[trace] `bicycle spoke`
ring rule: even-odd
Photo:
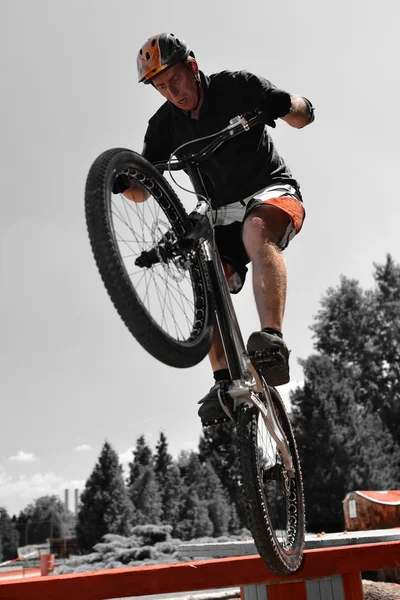
[[[135,260],[144,252],[156,249],[168,243],[166,234],[174,231],[173,225],[176,221],[175,213],[164,209],[155,197],[150,196],[144,203],[134,203],[120,194],[111,198],[111,213],[113,221],[113,231],[120,255],[133,288],[143,306],[155,322],[172,337],[183,341],[190,340],[196,319],[196,307],[194,287],[191,274],[172,261],[165,262],[161,261],[148,268],[135,267]]]
[[[176,333],[178,333],[178,328],[181,335],[181,338],[184,339],[183,333],[178,325],[173,311],[174,310],[168,309],[173,322],[175,323]],[[170,291],[169,287],[166,287],[165,296],[165,300],[167,294],[171,297]],[[184,316],[186,319],[190,327],[191,323],[187,317],[185,313]],[[164,301],[164,306],[166,305]],[[190,332],[190,328],[189,329]]]

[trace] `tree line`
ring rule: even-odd
[[[316,352],[301,362],[305,377],[304,387],[295,391],[291,397],[293,409],[292,419],[302,464],[306,500],[308,507],[308,528],[312,531],[320,528],[326,531],[339,530],[343,525],[342,501],[348,491],[398,489],[400,484],[400,266],[388,254],[384,264],[374,264],[373,277],[375,286],[364,291],[357,280],[341,277],[338,287],[328,289],[322,299],[320,308],[311,327]]]
[[[301,361],[304,373],[304,385],[291,393],[291,416],[301,459],[307,510],[307,527],[309,531],[340,531],[343,527],[343,499],[348,491],[395,489],[400,486],[400,267],[389,254],[384,264],[374,265],[372,289],[363,290],[357,280],[342,277],[336,287],[329,288],[321,300],[320,307],[312,325],[315,353]],[[236,532],[246,524],[239,478],[235,431],[229,424],[203,430],[197,451],[181,452],[176,460],[169,454],[167,437],[161,431],[154,453],[147,443],[144,435],[138,436],[126,479],[115,451],[106,441],[81,496],[77,518],[66,512],[58,497],[45,497],[30,505],[16,517],[11,517],[1,508],[0,533],[0,557],[13,557],[18,544],[44,541],[51,531],[56,538],[67,533],[77,535],[82,551],[89,551],[107,532],[128,535],[132,526],[146,523],[161,524],[168,523],[174,536],[184,540],[204,536],[218,536]]]
[[[207,456],[207,444],[204,440],[202,451],[182,451],[175,461],[169,452],[166,435],[161,431],[154,453],[146,441],[144,435],[138,436],[126,478],[116,451],[108,441],[104,443],[97,461],[81,495],[77,517],[68,511],[58,496],[46,496],[39,498],[16,516],[10,517],[3,508],[0,523],[0,561],[15,557],[17,547],[31,544],[42,543],[49,538],[77,537],[80,550],[87,553],[108,533],[129,536],[133,526],[151,524],[155,525],[168,524],[173,537],[185,540],[203,536],[220,536],[237,532],[242,526],[234,504]]]

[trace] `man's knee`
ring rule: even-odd
[[[258,207],[251,211],[245,221],[243,229],[243,240],[246,248],[255,246],[269,242],[279,246],[279,245],[291,223],[291,218],[289,214],[277,207],[270,205],[265,205]]]

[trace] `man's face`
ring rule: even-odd
[[[193,69],[188,67],[183,63],[178,63],[155,77],[152,81],[154,86],[160,94],[179,108],[185,111],[190,111],[194,109],[198,102],[198,87],[194,75],[197,71],[197,64]]]

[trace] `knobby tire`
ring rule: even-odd
[[[87,228],[94,257],[103,282],[114,305],[128,329],[140,344],[154,357],[167,365],[180,368],[190,367],[200,362],[208,352],[213,339],[214,327],[214,315],[207,279],[206,266],[200,251],[196,252],[195,256],[186,275],[192,289],[193,299],[193,323],[189,322],[187,336],[175,335],[156,322],[135,289],[123,260],[114,229],[112,210],[113,197],[112,188],[117,175],[123,173],[133,174],[143,186],[149,190],[177,239],[189,231],[191,226],[188,214],[172,188],[160,172],[140,155],[130,150],[115,148],[102,153],[94,162],[88,174],[85,193],[85,209]],[[173,295],[179,295],[179,285],[174,283]]]

